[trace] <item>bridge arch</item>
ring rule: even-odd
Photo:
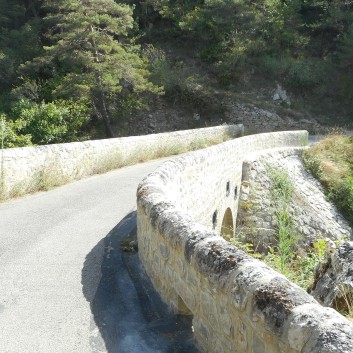
[[[234,233],[234,222],[232,212],[230,208],[227,208],[224,215],[221,227],[221,236],[227,240],[229,240],[233,237]]]

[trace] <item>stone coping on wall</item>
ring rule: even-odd
[[[308,136],[305,131],[262,134],[244,137],[202,150],[189,153],[165,163],[157,170],[142,181],[137,192],[137,207],[139,256],[150,278],[165,301],[176,311],[192,314],[195,337],[197,343],[203,352],[229,353],[233,352],[276,353],[314,353],[353,352],[353,324],[334,310],[320,306],[310,295],[262,262],[253,258],[229,243],[188,214],[179,205],[179,197],[196,198],[190,191],[183,196],[179,183],[182,175],[189,172],[190,168],[207,162],[208,158],[233,152],[240,166],[248,153],[279,147],[300,147]],[[189,180],[197,179],[197,175],[190,176]],[[203,179],[208,177],[203,174]]]
[[[209,144],[222,142],[227,139],[241,136],[243,132],[243,125],[222,125],[222,126],[147,135],[98,140],[18,148],[5,149],[0,151],[0,193],[4,196],[18,193],[21,194],[32,191],[41,183],[61,183],[80,179],[86,176],[103,172],[126,165],[130,165],[147,160],[188,151]]]

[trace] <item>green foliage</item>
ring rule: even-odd
[[[304,163],[310,172],[322,182],[325,187],[328,198],[333,201],[345,216],[349,222],[353,223],[353,141],[352,137],[341,135],[332,135],[320,141],[304,152],[303,157]]]
[[[295,252],[286,264],[284,266],[281,255],[273,248],[269,248],[269,254],[263,258],[268,265],[282,273],[290,280],[306,290],[309,288],[313,281],[313,277],[314,271],[320,261],[326,253],[325,246],[327,245],[323,239],[319,239],[313,243],[315,247],[300,251],[300,255]]]
[[[319,259],[323,258],[326,254],[326,243],[324,239],[317,239],[313,244],[313,246],[315,250],[315,252],[318,258]]]
[[[322,167],[320,163],[320,159],[318,156],[314,155],[311,154],[309,150],[304,150],[302,156],[305,167],[316,177],[319,178],[322,173]]]
[[[271,193],[274,199],[273,202],[280,206],[284,205],[288,209],[288,202],[291,201],[294,188],[292,181],[289,179],[288,174],[284,171],[278,168],[268,165],[267,168],[269,172],[269,176],[271,183]],[[283,222],[286,222],[285,218]],[[282,210],[281,207],[278,208]]]
[[[281,52],[290,48],[302,47],[307,41],[294,24],[298,23],[300,4],[297,0],[285,4],[281,1],[268,0],[263,2],[251,3],[246,1],[232,0],[221,1],[215,0],[209,0],[204,2],[199,1],[181,2],[169,2],[157,3],[155,8],[160,10],[162,16],[172,19],[178,26],[194,40],[199,43],[202,58],[209,61],[220,60],[235,65],[246,57],[255,57],[264,53],[275,52]]]
[[[328,188],[328,196],[346,216],[349,221],[353,223],[353,174],[349,174],[337,185],[333,185]]]
[[[148,60],[151,73],[150,79],[154,84],[163,86],[166,99],[174,104],[181,103],[198,109],[201,113],[205,111],[219,113],[224,108],[219,104],[215,104],[213,93],[205,82],[204,78],[193,70],[186,66],[182,60],[170,60],[164,51],[150,45],[145,47],[144,51],[144,55]]]
[[[185,81],[187,77],[187,73],[184,68],[182,62],[170,62],[167,57],[164,51],[160,49],[156,48],[151,45],[147,45],[143,50],[143,54],[146,58],[148,60],[151,74],[150,79],[154,84],[158,85],[163,86],[166,93],[169,94],[174,91],[178,88],[181,89],[184,85]]]
[[[351,23],[346,33],[342,37],[339,44],[337,54],[337,59],[336,64],[340,71],[341,75],[340,74],[341,90],[341,94],[343,98],[346,102],[350,102],[353,98],[353,44],[353,23]]]
[[[85,101],[61,100],[48,103],[42,102],[37,104],[22,99],[14,109],[13,114],[19,117],[14,123],[20,124],[20,131],[22,135],[31,136],[31,142],[34,144],[39,144],[58,143],[79,140],[82,127],[89,119],[89,111]]]
[[[66,0],[53,1],[49,0],[24,2],[15,0],[11,5],[6,0],[0,0],[0,8],[3,2],[5,10],[0,19],[0,88],[4,88],[7,96],[12,88],[13,108],[3,105],[0,109],[11,115],[13,111],[19,110],[21,116],[12,117],[12,121],[23,122],[22,133],[31,134],[33,143],[50,143],[73,139],[82,134],[78,129],[83,129],[87,117],[104,121],[107,136],[114,136],[111,121],[143,107],[146,93],[161,93],[160,89],[147,80],[149,75],[146,61],[142,58],[139,46],[135,45],[131,35],[134,24],[131,7],[111,0],[70,1]],[[37,103],[25,108],[19,101],[25,99]],[[83,113],[82,101],[90,109]],[[72,115],[71,121],[66,114],[68,109]],[[40,137],[40,133],[49,135]],[[48,114],[47,123],[44,115]],[[74,105],[72,99],[76,101]]]
[[[32,144],[31,140],[31,136],[27,134],[22,134],[22,130],[25,125],[23,121],[19,119],[15,121],[10,120],[6,115],[0,113],[0,130],[1,146],[2,148],[21,147],[28,146]]]
[[[277,240],[277,249],[280,260],[280,267],[282,271],[286,268],[291,260],[293,255],[294,247],[297,241],[297,237],[292,224],[292,219],[287,209],[276,210],[278,211],[275,214],[278,223],[276,236]]]
[[[338,64],[340,67],[346,70],[352,70],[353,66],[353,48],[352,44],[353,40],[353,22],[348,28],[346,33],[342,36],[338,49],[339,49],[338,58],[339,61]]]
[[[77,141],[88,137],[82,134],[83,127],[90,118],[88,106],[85,101],[59,100],[48,103],[43,102],[39,103],[35,103],[28,100],[22,100],[13,106],[10,115],[0,115],[3,126],[2,135],[4,148],[19,147],[28,146],[34,144],[59,143],[64,142]]]
[[[145,62],[139,54],[139,47],[133,44],[128,38],[128,34],[134,25],[131,6],[116,3],[112,0],[91,0],[83,2],[62,0],[58,1],[48,0],[44,3],[50,14],[45,19],[50,23],[54,23],[51,45],[45,46],[46,54],[28,64],[24,69],[40,68],[44,65],[56,65],[61,79],[53,90],[54,96],[65,98],[72,97],[83,97],[89,101],[96,117],[102,119],[105,125],[107,136],[114,136],[111,124],[111,107],[121,102],[119,109],[129,108],[128,99],[125,99],[134,93],[147,92],[159,93],[159,89],[148,81],[148,73]],[[115,98],[120,95],[120,99]]]
[[[0,90],[9,90],[17,81],[17,75],[16,71],[19,65],[33,58],[40,50],[40,42],[39,38],[40,24],[40,20],[33,15],[37,13],[33,2],[33,11],[27,12],[27,8],[24,1],[16,0],[10,1],[4,0],[0,0],[0,7],[1,11],[0,18]]]
[[[274,207],[274,215],[277,222],[276,245],[269,248],[269,254],[264,257],[264,261],[272,267],[285,275],[289,279],[305,289],[307,289],[313,278],[313,272],[321,257],[326,253],[325,248],[325,241],[321,239],[314,242],[313,247],[305,250],[299,248],[300,238],[294,228],[292,217],[289,210],[289,206],[292,199],[294,189],[287,173],[280,169],[268,166],[269,176],[271,183],[272,206]]]
[[[271,257],[280,271],[286,273],[288,270],[288,265],[292,260],[296,244],[298,240],[298,237],[293,226],[292,218],[290,214],[289,207],[292,197],[294,189],[293,185],[286,172],[278,168],[268,165],[267,167],[271,184],[270,190],[272,199],[271,202],[275,210],[274,215],[277,222],[276,244],[276,248],[271,248],[270,251]]]
[[[192,49],[197,58],[205,61],[220,84],[227,86],[249,76],[249,72],[264,76],[270,82],[276,80],[301,94],[325,95],[349,112],[353,95],[353,48],[353,3],[337,0],[293,0],[289,1],[271,0],[252,2],[241,0],[192,0],[184,1],[150,0],[143,2],[136,2],[135,7],[114,0],[30,0],[0,0],[0,111],[10,116],[7,121],[11,143],[16,145],[16,136],[20,137],[26,121],[11,116],[11,112],[21,99],[26,98],[40,105],[44,102],[58,105],[59,100],[86,100],[90,110],[91,126],[104,124],[107,136],[114,136],[113,123],[139,109],[145,108],[151,94],[161,94],[163,85],[167,97],[176,103],[177,99],[202,107],[209,100],[199,74],[191,71],[181,60],[170,61],[164,53],[155,48],[149,51],[153,58],[142,54],[137,41],[147,43],[153,38],[182,43],[187,50]],[[141,24],[141,29],[138,33],[136,21]],[[52,135],[41,140],[52,141]],[[26,139],[19,138],[18,144],[24,143]],[[25,134],[33,134],[28,129]],[[56,131],[58,137],[62,132]]]
[[[329,69],[327,64],[321,60],[319,60],[304,58],[299,59],[288,56],[286,57],[282,57],[264,56],[262,60],[262,68],[263,72],[278,80],[285,83],[289,87],[296,89],[311,89],[322,85],[326,82],[325,79],[329,73]]]
[[[332,95],[348,103],[353,95],[352,64],[352,48],[353,4],[337,0],[308,1],[296,0],[289,1],[267,0],[259,2],[251,2],[243,0],[201,0],[179,1],[151,0],[146,3],[159,12],[162,18],[172,21],[175,35],[195,49],[201,59],[213,66],[213,71],[218,77],[220,83],[226,86],[237,81],[247,72],[255,68],[257,73],[261,75],[265,74],[271,79],[279,80],[291,89],[313,91],[317,94]]]
[[[231,238],[230,241],[231,244],[242,250],[253,257],[261,259],[263,258],[262,254],[258,253],[254,247],[254,244],[246,242],[243,242],[241,239],[241,235],[240,235],[237,237]]]

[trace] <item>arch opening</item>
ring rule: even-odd
[[[217,213],[218,213],[216,209],[213,214],[212,219],[213,229],[215,229],[217,225]]]
[[[221,228],[221,236],[227,240],[230,240],[234,235],[234,225],[232,212],[230,208],[227,208],[224,215]]]

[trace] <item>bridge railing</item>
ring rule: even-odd
[[[59,185],[91,175],[105,172],[109,170],[156,158],[188,151],[209,144],[222,142],[230,138],[234,138],[242,135],[243,131],[242,125],[221,126],[192,130],[188,130],[139,136],[134,136],[110,139],[98,140],[30,147],[5,149],[0,151],[0,199],[48,188]]]

